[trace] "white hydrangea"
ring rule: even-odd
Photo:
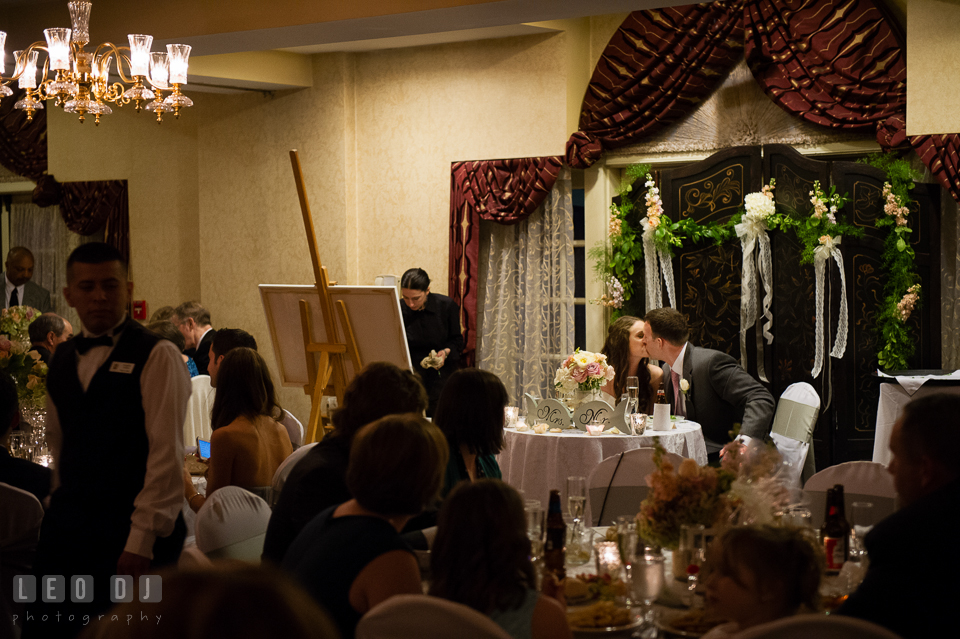
[[[775,204],[773,200],[761,192],[746,194],[744,203],[745,209],[747,215],[765,219],[775,213]]]

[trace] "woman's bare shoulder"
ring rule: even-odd
[[[663,369],[652,364],[647,364],[650,375],[652,384],[658,387],[663,377]]]

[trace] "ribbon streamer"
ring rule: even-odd
[[[770,331],[773,317],[770,308],[773,299],[772,282],[772,255],[765,221],[755,216],[747,215],[740,224],[735,225],[735,231],[741,242],[743,259],[742,263],[740,344],[741,352],[741,364],[744,369],[748,368],[747,347],[747,333],[750,327],[756,324],[758,374],[761,381],[769,382],[765,373],[763,344],[765,338],[768,345],[773,342],[773,336]],[[754,252],[759,253],[758,260],[761,281],[764,288],[764,295],[761,314],[757,312],[757,299],[758,295],[756,269],[754,265]]]
[[[649,218],[644,218],[641,223],[645,263],[646,307],[647,312],[662,307],[662,290],[665,283],[671,307],[676,308],[676,300],[674,278],[671,258],[666,252],[656,248],[654,240],[655,228],[649,224]]]
[[[840,249],[841,236],[827,238],[826,242],[814,250],[814,261],[816,281],[816,319],[815,336],[816,342],[814,366],[811,375],[815,378],[819,376],[824,363],[823,343],[824,331],[823,317],[824,307],[823,302],[825,264],[832,256],[838,266],[841,285],[840,307],[836,338],[830,355],[835,358],[842,358],[845,352],[848,328],[848,313],[844,271]]]

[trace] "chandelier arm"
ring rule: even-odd
[[[128,55],[124,55],[124,51],[130,52],[129,47],[118,47],[111,42],[106,42],[99,45],[94,51],[94,60],[96,64],[100,64],[101,58],[106,59],[112,55],[116,57],[118,73],[123,83],[134,84],[135,80],[124,73],[123,66],[124,61],[129,69],[131,62]],[[105,57],[102,51],[104,50],[109,50]]]

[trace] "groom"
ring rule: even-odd
[[[729,432],[735,423],[741,423],[740,435],[743,441],[753,437],[764,439],[769,433],[775,405],[772,395],[731,357],[719,351],[697,347],[688,342],[689,328],[685,317],[673,308],[651,310],[644,318],[644,345],[650,357],[667,362],[663,366],[666,393],[673,413],[682,415],[702,425],[709,459],[719,460],[719,451],[730,439]]]

